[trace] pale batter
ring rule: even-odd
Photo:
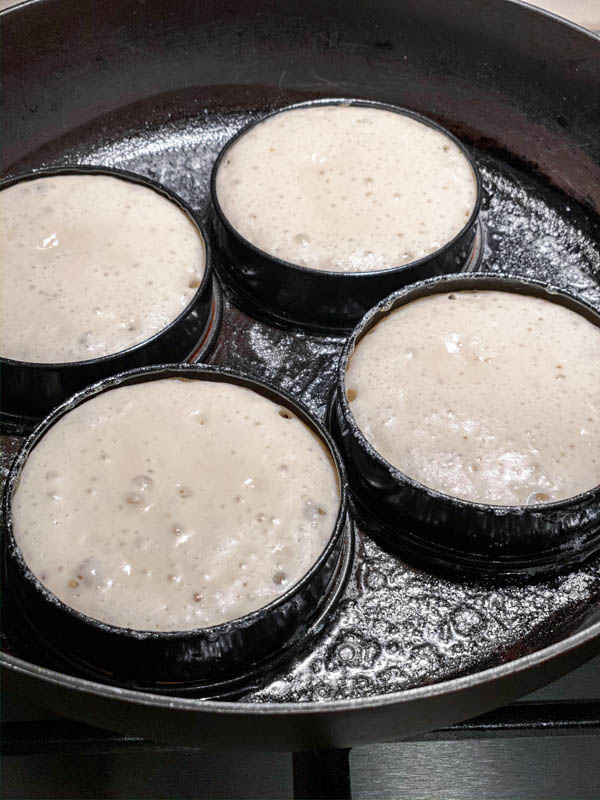
[[[475,502],[504,505],[543,503],[570,497],[600,485],[600,328],[559,304],[530,296],[494,291],[463,291],[429,296],[402,306],[383,319],[360,341],[350,361],[346,376],[347,394],[355,420],[364,435],[387,461],[419,482],[438,491]]]
[[[327,449],[306,425],[286,409],[248,389],[227,383],[192,380],[166,379],[110,390],[80,405],[54,425],[30,454],[13,499],[14,535],[32,572],[61,600],[89,616],[126,628],[168,631],[208,626],[234,619],[266,605],[294,585],[319,557],[334,530],[340,499],[337,473]]]
[[[468,160],[452,139],[435,129],[408,116],[378,108],[341,105],[323,105],[289,110],[268,118],[254,126],[231,146],[220,164],[216,178],[217,198],[227,219],[244,238],[268,254],[307,268],[344,272],[372,271],[400,266],[437,251],[460,232],[474,211],[477,194],[476,176]]]
[[[20,182],[0,192],[0,357],[36,363],[61,363],[84,360],[114,354],[146,340],[167,326],[186,308],[199,288],[205,269],[205,248],[202,236],[186,214],[173,202],[146,186],[113,177],[89,174],[48,177]]]

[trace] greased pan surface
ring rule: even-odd
[[[474,149],[484,182],[483,214],[488,232],[483,269],[535,277],[568,287],[593,305],[599,306],[598,198],[599,123],[593,111],[597,95],[599,46],[595,37],[516,3],[415,1],[402,4],[291,3],[281,12],[267,3],[249,2],[224,9],[217,3],[118,2],[98,8],[87,0],[38,0],[3,14],[5,117],[3,154],[7,174],[74,161],[128,167],[172,187],[197,210],[205,211],[209,172],[216,153],[229,136],[258,113],[315,96],[359,96],[406,106],[439,120]],[[500,589],[440,581],[399,563],[360,536],[356,569],[339,613],[312,652],[243,703],[222,703],[130,692],[47,670],[41,654],[6,627],[2,657],[6,684],[63,714],[115,729],[206,747],[297,749],[395,739],[475,715],[534,689],[598,652],[599,624],[591,622],[597,602],[600,573],[597,563],[552,582]],[[250,319],[226,302],[223,326],[212,360],[280,384],[322,416],[343,340],[286,333]],[[40,54],[34,65],[19,44],[25,38]],[[5,464],[20,440],[4,438]]]

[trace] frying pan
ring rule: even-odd
[[[159,0],[34,0],[2,13],[3,107],[2,172],[11,176],[35,167],[76,160],[80,141],[94,142],[101,152],[114,154],[121,147],[143,147],[144,133],[157,120],[207,120],[232,111],[266,110],[295,101],[320,96],[364,97],[408,107],[437,119],[465,141],[516,165],[560,193],[566,203],[585,211],[586,231],[598,237],[597,213],[600,209],[600,43],[592,34],[521,3],[495,0],[383,0],[349,3],[342,0],[291,0],[273,5],[265,0],[163,2]],[[19,654],[2,653],[4,686],[62,715],[115,730],[183,744],[217,748],[301,750],[395,740],[476,715],[538,688],[600,652],[600,623],[592,612],[551,644],[495,666],[449,680],[389,694],[300,703],[244,702],[232,703],[157,696],[97,684],[43,667]],[[166,153],[160,177],[168,184],[179,167]],[[214,149],[198,158],[198,170],[214,158]],[[177,173],[180,188],[193,180],[191,172]]]

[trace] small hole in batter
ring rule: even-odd
[[[131,480],[141,491],[147,490],[146,489],[150,488],[153,482],[149,476],[145,475],[138,475]]]

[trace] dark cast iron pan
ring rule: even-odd
[[[99,143],[114,141],[129,125],[140,130],[156,115],[182,119],[240,109],[268,110],[310,97],[365,97],[406,107],[436,119],[463,140],[522,164],[589,210],[600,211],[600,119],[597,112],[600,48],[597,38],[570,24],[518,2],[491,0],[383,0],[349,3],[338,0],[291,0],[284,4],[253,0],[163,3],[159,0],[117,0],[99,5],[93,0],[35,0],[2,13],[3,170],[10,175],[52,162],[53,148],[74,150],[85,131]],[[268,704],[221,702],[159,696],[111,687],[44,668],[16,655],[2,653],[4,687],[57,712],[98,726],[178,743],[215,748],[298,750],[395,740],[479,714],[517,698],[560,676],[600,651],[600,623],[589,621],[576,632],[530,654],[477,673],[405,691],[347,701]]]

